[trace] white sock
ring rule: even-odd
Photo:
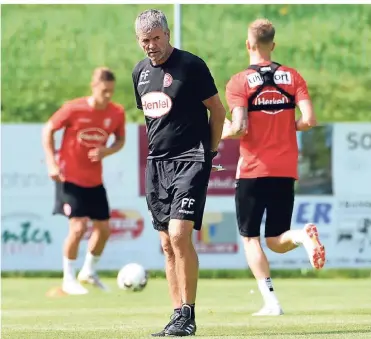
[[[75,259],[69,259],[65,257],[63,257],[63,278],[67,280],[73,280],[76,278],[75,269]]]
[[[98,262],[100,258],[100,256],[94,256],[89,250],[86,255],[82,271],[87,273],[88,274],[94,274],[96,270],[96,265]]]
[[[272,282],[270,277],[267,278],[258,280],[258,287],[263,297],[265,304],[266,305],[271,306],[275,306],[279,305],[279,302],[274,292],[274,290]]]
[[[305,238],[304,239],[304,235],[305,235],[303,230],[291,230],[290,233],[292,242],[297,246],[298,246],[302,245]]]

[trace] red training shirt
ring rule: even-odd
[[[91,107],[88,103],[87,97],[75,99],[63,105],[49,120],[52,124],[54,131],[65,127],[61,148],[58,153],[58,164],[66,181],[84,187],[92,187],[101,185],[103,181],[102,168],[102,161],[92,162],[88,157],[88,151],[94,148],[105,146],[111,133],[118,137],[123,137],[125,134],[125,112],[123,107],[113,102],[109,103],[106,109],[102,110],[98,110]]]
[[[247,134],[240,139],[240,155],[235,178],[279,177],[289,177],[297,179],[298,151],[296,131],[295,109],[285,109],[274,111],[254,111],[248,112],[248,123]],[[231,112],[236,107],[248,107],[248,98],[260,87],[259,73],[250,68],[232,76],[226,87],[226,99]],[[310,99],[306,82],[296,70],[282,65],[277,70],[274,76],[276,85],[295,97],[296,105],[299,101]],[[288,98],[272,86],[266,86],[254,101],[254,105],[279,100],[287,103]],[[262,63],[258,66],[266,66],[271,63]]]

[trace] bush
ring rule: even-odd
[[[371,80],[369,61],[371,52],[371,19],[371,6],[363,5],[182,5],[183,48],[197,54],[207,62],[215,78],[223,100],[225,85],[232,74],[240,71],[248,66],[245,45],[247,25],[253,19],[263,16],[273,21],[277,30],[275,60],[297,68],[307,80],[320,122],[339,121],[370,120],[370,102],[368,96]],[[101,65],[108,65],[117,73],[118,83],[115,100],[123,104],[127,111],[129,121],[143,122],[142,113],[136,109],[131,80],[131,71],[143,55],[137,44],[134,31],[134,20],[140,11],[147,9],[148,5],[2,5],[2,100],[3,122],[43,122],[66,100],[88,94],[90,77],[93,69]],[[173,18],[173,5],[160,5],[156,7],[165,11],[172,28]]]

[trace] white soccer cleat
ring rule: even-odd
[[[264,307],[257,312],[252,314],[252,316],[279,316],[284,314],[284,313],[280,305],[265,305]]]
[[[83,287],[77,280],[73,279],[65,279],[67,280],[63,280],[62,289],[66,294],[73,295],[83,295],[88,293],[88,290]]]
[[[303,230],[304,232],[304,238],[303,245],[307,252],[311,265],[316,269],[322,269],[324,265],[326,260],[325,249],[321,243],[319,239],[319,234],[316,225],[312,224],[305,225]]]
[[[104,291],[109,291],[109,289],[106,285],[102,283],[99,277],[96,273],[90,274],[80,271],[78,275],[78,281],[83,284],[89,284],[98,288]]]

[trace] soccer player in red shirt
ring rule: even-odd
[[[250,59],[250,66],[245,70],[232,76],[226,87],[226,96],[229,108],[232,114],[232,121],[225,120],[222,138],[240,138],[240,156],[237,167],[235,200],[238,226],[243,241],[248,264],[258,282],[258,286],[264,300],[264,307],[253,315],[281,315],[283,311],[275,294],[270,275],[269,264],[260,243],[260,228],[264,211],[266,211],[265,234],[267,246],[276,253],[284,253],[302,245],[306,248],[312,266],[317,269],[321,269],[325,262],[325,250],[319,240],[318,231],[314,224],[308,224],[301,230],[290,230],[294,201],[294,184],[298,177],[298,151],[296,131],[306,131],[316,125],[316,118],[305,81],[295,69],[271,61],[271,53],[275,46],[274,40],[275,30],[272,24],[266,19],[258,19],[249,26],[246,44]],[[297,121],[294,112],[297,105],[302,115]]]
[[[76,99],[66,103],[56,112],[52,116],[43,129],[43,144],[49,176],[56,182],[56,195],[55,208],[53,214],[62,214],[69,218],[69,232],[64,245],[63,270],[63,283],[62,288],[65,293],[75,295],[88,293],[87,289],[79,283],[89,283],[103,289],[107,289],[97,275],[95,267],[103,251],[110,234],[109,229],[110,211],[102,176],[102,159],[117,152],[123,147],[125,140],[125,113],[123,107],[111,101],[115,86],[115,75],[110,69],[102,67],[94,71],[91,84],[92,92],[91,96]],[[74,263],[77,257],[79,244],[87,229],[87,223],[90,219],[93,227],[84,264],[76,280]],[[55,157],[54,133],[63,128],[64,132],[61,148]],[[111,146],[105,145],[111,133],[115,135],[115,140]]]

